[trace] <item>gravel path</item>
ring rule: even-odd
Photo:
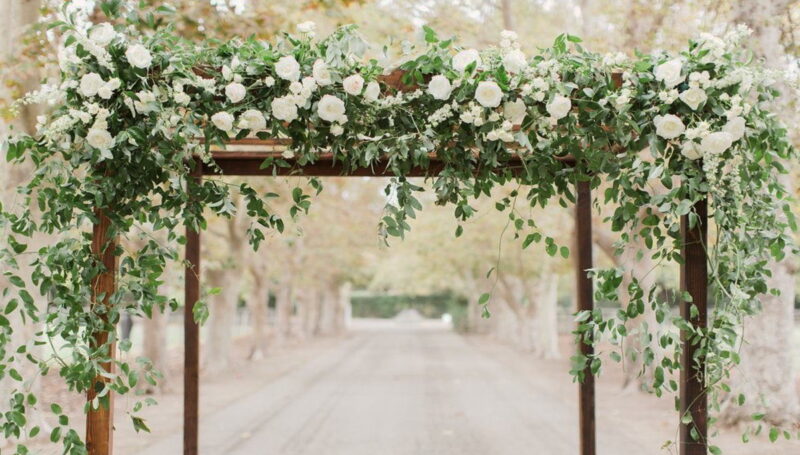
[[[255,393],[239,399],[201,420],[201,454],[331,454],[363,455],[450,454],[577,454],[577,415],[573,399],[565,399],[560,393],[509,362],[516,358],[497,355],[435,323],[401,323],[373,321],[361,324],[350,337],[326,353],[265,384]],[[658,453],[658,447],[639,445],[622,431],[605,434],[603,453]],[[175,434],[152,445],[139,455],[158,455],[180,453],[180,434]],[[568,383],[568,375],[560,377]]]

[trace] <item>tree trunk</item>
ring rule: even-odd
[[[268,347],[267,338],[268,321],[267,315],[270,292],[269,287],[265,286],[267,280],[255,279],[256,287],[251,298],[247,300],[247,304],[250,315],[250,321],[252,329],[251,344],[248,357],[251,360],[259,360],[264,358]]]
[[[534,351],[538,357],[548,359],[555,359],[560,358],[559,340],[558,331],[558,276],[553,273],[547,273],[538,281],[538,292],[533,301],[535,306],[534,329],[532,334],[533,340]]]
[[[282,345],[286,343],[291,333],[291,321],[293,302],[293,294],[291,284],[285,282],[280,285],[281,287],[277,293],[276,300],[275,336],[274,340],[276,345]]]
[[[230,365],[232,339],[239,294],[239,287],[238,278],[240,274],[234,269],[212,269],[207,272],[209,285],[223,287],[220,294],[209,298],[209,309],[210,315],[208,323],[208,337],[204,340],[205,356],[203,360],[204,370],[212,375],[226,370]]]

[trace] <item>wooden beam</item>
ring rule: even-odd
[[[193,311],[194,305],[200,298],[200,276],[201,270],[200,241],[200,232],[186,226],[186,237],[185,258],[186,262],[185,277],[184,322],[184,414],[183,437],[183,455],[198,455],[199,398],[199,326],[195,321]],[[192,176],[196,183],[200,184],[202,180],[202,168],[197,160]]]
[[[351,170],[346,169],[341,161],[335,161],[332,154],[328,153],[320,154],[314,163],[298,164],[295,159],[287,159],[281,157],[282,152],[270,150],[275,147],[275,140],[261,140],[247,140],[233,141],[229,144],[233,146],[247,146],[252,150],[218,151],[213,151],[212,155],[215,165],[203,164],[203,171],[205,175],[252,176],[320,176],[363,177],[367,176],[382,177],[390,177],[394,175],[388,168],[389,162],[381,159],[370,168],[359,168]],[[443,170],[446,165],[434,154],[430,154],[429,159],[429,166],[425,168],[417,167],[409,170],[403,174],[408,177],[418,177],[435,176]],[[279,158],[287,162],[291,166],[282,168],[272,167],[264,169],[260,168],[266,158]],[[522,158],[516,155],[507,164],[508,168],[519,170],[523,169]],[[555,157],[567,166],[574,166],[574,157]]]
[[[109,379],[102,375],[97,375],[87,393],[87,400],[90,404],[86,419],[86,434],[85,441],[89,455],[111,455],[113,448],[113,417],[114,401],[113,392],[107,390]],[[97,223],[93,227],[91,250],[101,262],[105,270],[92,279],[92,297],[91,304],[94,310],[97,305],[110,306],[110,299],[116,288],[115,277],[117,269],[117,263],[115,254],[116,240],[108,236],[111,222],[103,210],[96,209],[95,213],[98,219]],[[115,355],[116,346],[113,342],[109,344],[110,333],[104,329],[92,335],[92,350],[97,349],[103,346],[108,350],[107,355],[112,361]],[[113,372],[114,367],[113,361],[101,363],[100,367],[108,372]],[[96,409],[92,407],[92,403],[95,399],[99,399],[99,405]],[[107,313],[103,313],[102,320],[108,323]]]
[[[680,387],[680,418],[688,414],[692,415],[692,423],[680,424],[679,455],[707,455],[707,426],[708,414],[704,380],[705,374],[705,357],[699,351],[699,346],[693,343],[689,333],[681,330],[681,341],[683,345],[681,360]],[[707,300],[708,278],[707,260],[705,247],[707,243],[707,200],[703,199],[693,206],[698,219],[696,226],[690,227],[688,215],[681,218],[681,228],[683,240],[682,255],[684,262],[681,266],[680,281],[682,290],[692,296],[692,302],[681,302],[681,316],[692,324],[694,328],[702,330],[707,327]],[[692,316],[692,306],[696,307],[696,315]],[[697,432],[692,437],[692,428]]]
[[[593,283],[587,271],[593,267],[593,253],[590,181],[578,181],[577,186],[576,217],[576,283],[578,311],[593,311]],[[580,455],[596,455],[595,392],[595,381],[589,365],[587,364],[583,380],[579,385],[579,411]],[[581,354],[587,357],[593,356],[593,346],[582,341],[580,345]],[[584,334],[584,337],[591,337],[591,334]]]

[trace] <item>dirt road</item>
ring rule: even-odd
[[[575,385],[570,383],[565,360],[530,362],[530,357],[483,339],[459,336],[436,323],[371,322],[358,326],[349,337],[307,361],[299,363],[267,381],[256,390],[204,415],[201,421],[201,454],[278,455],[408,455],[417,454],[468,455],[543,454],[577,454],[577,421]],[[660,448],[664,441],[675,436],[671,403],[646,396],[641,406],[626,406],[624,413],[615,408],[621,397],[617,394],[600,401],[599,442],[601,454],[649,454],[670,453]],[[151,443],[140,455],[181,454],[179,431]],[[752,451],[729,451],[725,453],[788,453],[758,450]]]

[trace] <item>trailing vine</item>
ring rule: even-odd
[[[631,269],[594,269],[597,299],[618,302],[624,275],[631,275],[628,304],[608,319],[599,310],[577,314],[577,337],[585,342],[611,341],[617,348],[610,357],[621,362],[628,322],[650,311],[661,325],[647,333],[643,369],[653,373],[649,388],[657,395],[678,390],[671,377],[680,367],[679,329],[689,331],[708,362],[704,380],[714,404],[738,358],[742,319],[759,311],[758,297],[768,292],[769,261],[780,260],[791,245],[787,230],[796,227],[778,176],[785,172],[783,160],[795,157],[784,130],[767,106],[778,93],[770,85],[774,75],[752,62],[743,45],[748,32],[742,27],[721,38],[703,34],[678,55],[599,55],[583,48],[578,37],[561,34],[551,47],[526,57],[512,32],[504,32],[500,45],[481,52],[462,48],[425,27],[425,44],[407,48],[399,66],[406,91],[385,82],[390,69],[363,55],[370,49],[351,25],[317,40],[312,23],[299,24],[297,34],[285,34],[275,43],[236,38],[226,42],[190,42],[179,38],[168,25],[147,34],[140,32],[156,19],[114,1],[102,3],[109,22],[82,28],[68,17],[49,26],[64,39],[60,81],[26,97],[21,103],[48,101],[56,107],[40,120],[36,134],[11,137],[5,145],[8,161],[33,163],[35,170],[20,191],[21,205],[2,208],[1,224],[8,242],[0,254],[10,286],[2,291],[5,304],[0,319],[0,377],[8,375],[19,384],[0,423],[6,438],[37,434],[40,429],[28,426],[28,417],[41,406],[19,371],[20,362],[33,362],[41,375],[55,368],[69,389],[84,393],[109,357],[109,345],[92,348],[92,333],[114,330],[121,314],[148,315],[180,304],[159,294],[160,278],[167,264],[178,260],[183,226],[204,229],[208,215],[231,216],[235,211],[230,192],[240,191],[252,222],[248,234],[255,249],[269,230],[283,230],[284,219],[307,212],[312,198],[299,187],[290,194],[293,206],[289,213],[276,213],[269,204],[275,194],[260,194],[244,182],[237,188],[209,178],[198,185],[190,176],[196,157],[213,167],[211,148],[245,136],[292,139],[286,156],[265,161],[264,168],[304,166],[328,152],[349,171],[380,165],[393,175],[386,194],[393,194],[380,227],[385,236],[402,237],[421,206],[415,194],[423,190],[405,177],[411,168],[428,168],[432,153],[444,164],[440,172],[428,176],[440,204],[452,204],[455,218],[463,222],[475,214],[472,201],[511,181],[520,185],[519,193],[497,202],[522,244],[543,243],[548,254],[570,254],[513,206],[571,205],[576,181],[591,181],[597,205],[617,207],[605,220],[620,235],[619,250],[638,244],[658,263],[681,260],[680,217],[696,222],[694,203],[707,197],[714,241],[707,246],[715,306],[707,329],[696,328],[673,313],[657,287],[644,288]],[[90,225],[98,220],[94,208],[102,208],[111,220],[111,234],[125,238],[152,232],[137,250],[115,249],[120,262],[117,290],[107,306],[91,306],[91,280],[104,270],[91,250]],[[154,373],[114,359],[116,371],[95,406],[104,406],[108,391],[126,394],[141,380],[156,381]],[[61,418],[50,437],[69,453],[84,453],[84,445],[57,403],[50,409]],[[14,313],[41,326],[33,339],[14,345],[8,315]],[[574,356],[572,374],[580,380],[588,364],[596,375],[603,365],[600,354],[590,358]],[[59,236],[36,251],[27,252],[29,239],[40,234]],[[61,347],[39,357],[30,348],[60,339]],[[136,413],[144,402],[131,409],[134,425],[147,429]],[[194,310],[200,321],[209,313],[201,301]]]

